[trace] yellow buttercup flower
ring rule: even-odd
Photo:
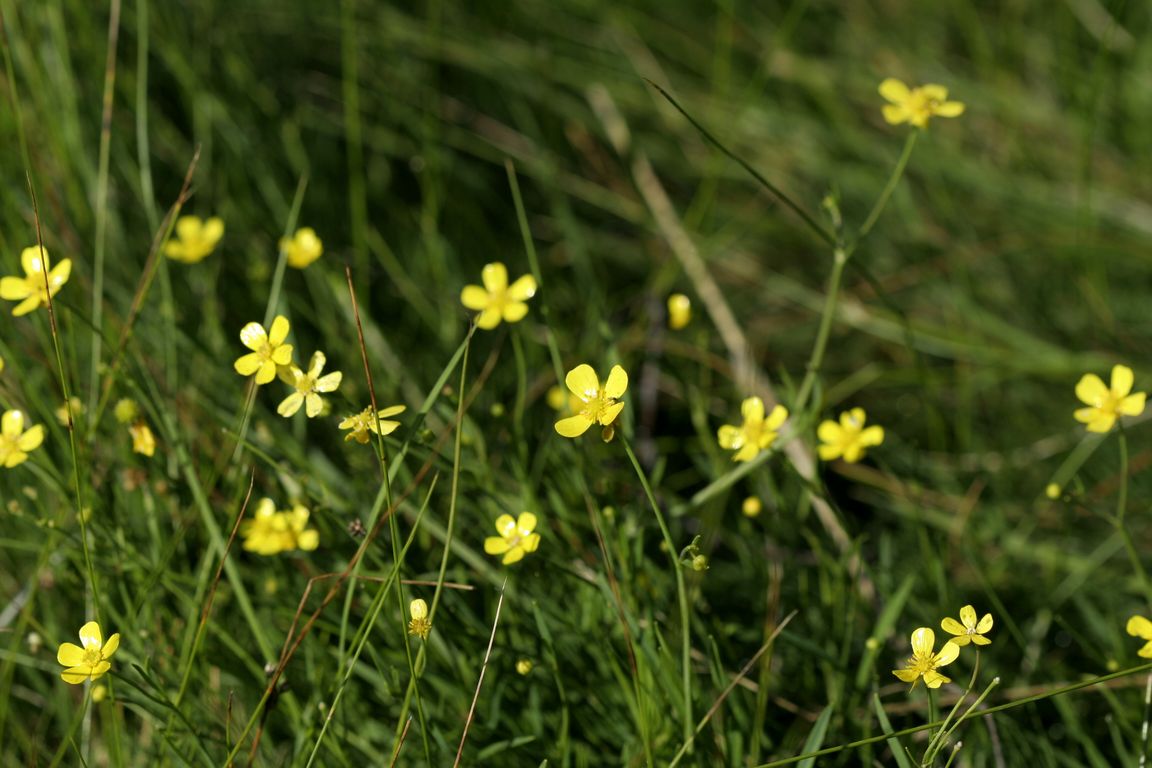
[[[373,418],[371,406],[356,414],[345,418],[339,423],[339,428],[351,430],[345,437],[346,442],[354,440],[362,444],[368,444],[370,437],[369,433],[376,433],[386,436],[392,433],[400,426],[400,422],[385,419],[403,412],[407,408],[402,405],[395,405],[378,411],[379,423],[379,433],[377,429],[377,419]]]
[[[309,227],[297,229],[292,238],[281,238],[279,245],[280,249],[286,252],[288,265],[298,269],[304,269],[319,258],[323,253],[323,245],[313,229]]]
[[[428,615],[428,607],[426,602],[422,599],[413,599],[410,604],[410,614],[411,618],[408,627],[409,634],[417,636],[426,640],[431,629],[431,621]]]
[[[156,444],[155,436],[149,426],[143,422],[143,420],[132,425],[127,428],[132,439],[132,448],[134,452],[140,454],[150,457],[154,455]]]
[[[234,367],[237,372],[245,376],[255,375],[256,384],[261,385],[266,384],[275,378],[277,367],[291,364],[293,347],[283,343],[289,332],[290,328],[288,320],[278,314],[267,332],[260,323],[250,322],[241,329],[240,338],[245,347],[253,351],[235,360]]]
[[[0,279],[0,299],[20,302],[12,311],[13,316],[22,316],[49,302],[49,297],[54,297],[69,278],[72,265],[71,259],[64,259],[52,268],[47,250],[39,246],[33,246],[23,249],[21,255],[21,263],[25,276],[21,277],[8,276]]]
[[[673,330],[680,330],[687,326],[691,320],[691,302],[688,296],[680,293],[670,295],[667,301],[668,321],[669,328]]]
[[[947,100],[948,90],[943,85],[927,84],[919,87],[911,88],[897,78],[887,78],[879,85],[879,94],[891,103],[883,106],[883,118],[890,124],[895,125],[907,122],[918,128],[925,128],[931,117],[957,117],[965,111],[965,105],[960,102]]]
[[[335,392],[342,380],[342,373],[337,371],[321,376],[326,360],[324,353],[317,350],[312,357],[306,373],[293,364],[288,371],[295,391],[282,401],[276,411],[283,417],[293,416],[304,404],[307,417],[314,418],[323,411],[324,402],[319,393]]]
[[[8,410],[0,419],[0,467],[12,468],[28,459],[28,453],[41,445],[44,438],[44,429],[43,425],[36,425],[24,430],[24,414],[18,410]]]
[[[1144,411],[1146,402],[1146,393],[1142,392],[1131,393],[1134,377],[1132,369],[1123,365],[1116,365],[1112,369],[1110,387],[1105,386],[1103,382],[1097,375],[1090,373],[1084,375],[1076,385],[1075,392],[1078,398],[1088,406],[1074,411],[1074,419],[1085,424],[1088,432],[1105,433],[1112,429],[1119,416],[1138,416]]]
[[[262,555],[272,555],[295,550],[312,551],[318,547],[318,531],[306,528],[309,517],[309,510],[301,505],[294,505],[290,511],[277,511],[274,502],[268,498],[263,498],[258,504],[253,518],[242,523],[240,532],[245,538],[243,549]]]
[[[817,436],[823,444],[818,447],[818,454],[822,460],[829,461],[842,457],[846,462],[854,463],[860,460],[868,447],[881,445],[884,439],[883,427],[873,426],[865,428],[866,416],[864,409],[854,408],[840,414],[839,423],[832,420],[827,420],[818,425]]]
[[[555,429],[562,436],[572,438],[579,437],[595,423],[608,428],[612,425],[623,409],[625,404],[619,400],[627,389],[628,375],[619,364],[612,367],[607,380],[602,388],[594,370],[589,364],[581,364],[567,373],[565,380],[567,388],[579,401],[577,414],[561,420],[555,423]]]
[[[918,680],[923,678],[925,685],[930,688],[937,688],[943,683],[950,682],[950,679],[938,672],[938,668],[945,666],[955,660],[959,653],[959,646],[952,640],[945,642],[938,653],[933,651],[935,639],[933,629],[926,627],[919,627],[912,633],[911,642],[913,653],[904,669],[893,670],[893,674],[903,681],[915,685]]]
[[[219,217],[212,217],[205,222],[196,216],[182,216],[177,221],[175,227],[176,239],[165,242],[164,254],[173,260],[185,263],[196,263],[202,260],[213,251],[224,233],[224,223]]]
[[[499,536],[485,538],[484,551],[491,555],[503,555],[502,562],[505,565],[516,563],[523,558],[525,554],[536,551],[540,542],[540,535],[534,532],[537,522],[536,515],[526,511],[521,513],[517,520],[508,514],[501,515],[494,523]]]
[[[504,264],[495,261],[484,266],[482,272],[483,287],[472,285],[465,286],[461,293],[461,302],[466,308],[480,312],[477,322],[477,327],[488,330],[496,327],[502,320],[511,323],[521,320],[527,313],[528,307],[525,302],[534,296],[537,289],[536,281],[532,275],[524,275],[509,286],[507,270]]]
[[[1142,616],[1134,615],[1129,618],[1126,626],[1126,630],[1129,635],[1134,636],[1147,641],[1143,647],[1137,652],[1140,657],[1148,658],[1152,658],[1152,622]]]
[[[94,680],[105,674],[111,667],[109,660],[119,648],[120,637],[119,633],[115,633],[104,642],[99,624],[94,621],[88,621],[79,631],[82,647],[68,641],[59,646],[57,657],[58,663],[68,668],[61,672],[61,677],[66,683],[79,684],[89,680]]]
[[[739,462],[745,462],[753,459],[763,450],[769,448],[778,436],[778,431],[788,417],[788,410],[783,406],[777,403],[766,419],[763,401],[758,397],[751,397],[744,400],[741,409],[744,422],[740,427],[729,425],[722,425],[717,432],[719,445],[724,449],[736,451],[732,460]]]
[[[942,620],[941,625],[942,629],[955,637],[950,640],[959,646],[965,646],[970,642],[976,645],[988,645],[991,641],[985,636],[993,627],[993,616],[988,612],[978,621],[976,612],[973,606],[967,605],[960,610],[960,622],[948,616]]]

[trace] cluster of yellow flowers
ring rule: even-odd
[[[978,620],[976,610],[969,604],[960,609],[960,622],[948,616],[941,621],[941,629],[954,636],[945,642],[939,651],[934,651],[935,633],[930,627],[919,627],[911,634],[912,657],[908,659],[906,667],[898,670],[893,670],[893,674],[901,680],[914,686],[921,678],[928,688],[937,688],[942,684],[951,681],[937,670],[956,660],[962,647],[971,643],[978,646],[988,645],[991,641],[985,636],[993,627],[993,617],[989,612]]]
[[[243,549],[261,555],[270,555],[297,550],[308,551],[316,550],[319,543],[319,535],[315,529],[306,529],[310,513],[307,508],[299,504],[294,505],[291,510],[277,510],[275,502],[267,497],[258,502],[255,514],[251,519],[242,523],[240,532],[245,538]]]

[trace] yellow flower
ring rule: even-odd
[[[691,320],[691,303],[689,297],[683,294],[678,293],[670,295],[667,301],[668,321],[669,328],[673,330],[680,330],[687,326]]]
[[[129,433],[132,439],[132,448],[134,452],[140,454],[150,457],[154,455],[156,444],[155,438],[153,433],[148,425],[142,421],[132,424],[128,429]]]
[[[742,513],[746,516],[752,518],[759,516],[762,510],[762,501],[757,497],[751,496],[744,499],[742,506]]]
[[[515,668],[518,673],[523,676],[530,674],[534,667],[532,660],[525,658],[521,658],[516,661]]]
[[[991,614],[987,613],[977,621],[977,614],[972,605],[966,605],[960,611],[960,622],[948,616],[942,620],[941,625],[942,629],[955,637],[950,640],[960,647],[966,645],[970,642],[976,645],[988,645],[991,641],[985,636],[991,629],[993,625],[993,619]]]
[[[1077,397],[1090,407],[1077,409],[1074,413],[1074,418],[1078,421],[1086,424],[1089,432],[1106,433],[1111,429],[1121,415],[1132,416],[1140,415],[1145,409],[1146,394],[1143,392],[1131,393],[1134,377],[1132,369],[1123,365],[1116,365],[1112,369],[1110,387],[1106,387],[1103,382],[1097,375],[1090,373],[1084,375],[1077,384],[1075,390]]]
[[[565,383],[569,390],[579,401],[577,414],[561,420],[555,423],[555,429],[562,436],[572,438],[578,437],[595,423],[605,427],[612,425],[626,404],[618,401],[627,389],[628,377],[623,368],[618,365],[613,366],[602,389],[594,369],[589,364],[581,364],[567,373]]]
[[[499,536],[487,537],[484,543],[484,551],[491,555],[503,555],[502,563],[506,565],[515,563],[522,559],[525,554],[536,551],[540,542],[540,535],[533,532],[538,521],[534,514],[526,511],[520,513],[519,518],[514,520],[510,514],[503,514],[494,523]]]
[[[295,391],[281,402],[277,410],[281,416],[289,417],[295,414],[304,403],[307,416],[313,418],[320,414],[325,404],[319,393],[335,392],[342,380],[342,372],[335,372],[322,376],[320,375],[326,362],[326,358],[323,352],[318,351],[312,356],[307,374],[293,364],[289,371]]]
[[[83,404],[79,397],[71,396],[67,402],[62,404],[54,412],[55,417],[60,425],[66,427],[69,425],[69,418],[74,423],[83,414],[84,408]]]
[[[320,257],[323,253],[323,244],[312,228],[306,227],[297,230],[292,238],[282,238],[279,243],[280,249],[286,252],[288,265],[298,269],[304,269]]]
[[[945,677],[936,670],[940,667],[945,666],[955,660],[959,653],[959,647],[956,642],[949,640],[943,645],[938,653],[934,653],[933,648],[935,639],[933,629],[926,627],[919,627],[912,633],[911,640],[913,655],[908,661],[905,669],[893,670],[893,674],[903,681],[914,685],[921,677],[928,688],[937,688],[943,683],[950,682],[950,678]]]
[[[111,668],[109,660],[118,649],[120,638],[119,633],[115,633],[104,643],[100,627],[96,621],[89,621],[79,631],[82,647],[69,642],[62,643],[58,648],[57,662],[68,668],[61,673],[61,678],[67,683],[78,684],[101,677]]]
[[[778,431],[788,417],[788,411],[784,406],[777,404],[766,419],[764,405],[760,397],[750,397],[743,401],[741,409],[744,420],[742,426],[724,425],[718,429],[718,443],[723,449],[736,451],[732,460],[739,462],[749,461],[757,456],[761,450],[769,448],[778,436]]]
[[[918,128],[925,128],[932,116],[949,117],[956,117],[964,112],[965,104],[947,100],[948,90],[943,85],[929,84],[914,88],[910,88],[899,79],[887,78],[879,85],[879,94],[891,103],[883,107],[883,118],[890,124],[895,125],[907,122]]]
[[[1138,651],[1138,655],[1145,658],[1152,658],[1152,622],[1142,616],[1134,615],[1129,618],[1126,627],[1127,633],[1132,636],[1138,637],[1148,642]]]
[[[377,429],[377,420],[373,418],[371,406],[366,408],[358,414],[344,418],[339,424],[339,428],[352,430],[345,437],[346,442],[354,440],[362,444],[367,444],[370,438],[369,432],[376,433],[386,436],[390,434],[400,426],[400,422],[385,420],[389,417],[402,413],[407,407],[401,405],[395,405],[378,411],[379,423],[379,433]]]
[[[268,384],[275,377],[277,366],[286,366],[291,363],[293,346],[283,343],[290,329],[289,322],[283,316],[277,315],[267,332],[260,323],[251,322],[244,326],[239,334],[242,344],[253,352],[242,356],[235,361],[234,367],[237,372],[245,376],[255,375],[255,380],[258,385]]]
[[[431,628],[431,621],[428,616],[428,607],[426,603],[423,599],[413,599],[410,604],[410,613],[411,619],[408,625],[408,630],[409,634],[417,636],[426,640]]]
[[[164,244],[164,253],[171,259],[186,263],[198,263],[213,251],[224,233],[224,224],[220,218],[212,217],[205,222],[196,216],[182,216],[177,221],[175,226],[176,240],[170,240]]]
[[[306,529],[310,511],[301,505],[294,505],[291,511],[276,511],[274,502],[268,498],[263,498],[258,504],[254,517],[242,523],[241,533],[245,538],[243,549],[262,555],[271,555],[296,550],[312,551],[318,547],[318,532],[314,529]]]
[[[461,302],[466,308],[482,312],[477,319],[477,327],[488,330],[496,327],[502,320],[509,323],[517,322],[527,314],[528,308],[525,302],[533,296],[538,288],[533,275],[524,275],[509,286],[506,267],[500,261],[484,265],[482,272],[483,287],[472,285],[465,286],[461,293]]]
[[[0,298],[7,300],[20,302],[12,311],[13,316],[21,316],[31,312],[43,304],[47,304],[50,297],[54,297],[69,278],[72,265],[71,259],[65,259],[52,268],[47,250],[39,246],[30,246],[21,252],[21,262],[25,277],[5,277],[0,280]]]
[[[44,427],[39,424],[24,430],[24,414],[18,410],[8,410],[0,419],[0,466],[7,468],[12,468],[25,461],[28,457],[28,453],[41,445],[44,438]]]
[[[826,462],[841,457],[850,464],[860,460],[868,447],[880,445],[884,439],[883,427],[873,426],[865,428],[866,416],[864,409],[854,408],[840,414],[839,424],[832,420],[827,420],[818,425],[817,436],[823,444],[818,447],[819,457]]]

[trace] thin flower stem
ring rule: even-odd
[[[888,181],[848,250],[850,255],[854,251],[859,242],[867,236],[887,206],[891,196],[905,171],[917,139],[921,131],[917,129],[910,132],[907,138],[901,155]]]
[[[1149,741],[1149,721],[1152,716],[1152,673],[1150,671],[1146,686],[1144,700],[1145,710],[1141,728],[1141,743],[1140,756],[1138,764],[1138,768],[1145,768]]]
[[[931,740],[928,747],[925,751],[924,765],[931,765],[935,759],[943,745],[946,737],[951,731],[948,726],[973,688],[978,674],[980,663],[980,653],[977,647],[973,671],[969,683],[950,711],[939,730]]]
[[[629,440],[620,429],[621,438],[626,452],[637,474],[660,528],[676,578],[678,598],[681,617],[681,634],[682,638],[681,655],[683,699],[683,718],[684,742],[691,741],[693,732],[690,654],[691,644],[689,607],[682,567],[677,557],[677,550],[662,512],[655,498],[647,477],[636,457]]]
[[[1118,495],[1116,512],[1113,521],[1116,528],[1122,537],[1127,554],[1146,600],[1152,606],[1152,590],[1149,585],[1149,579],[1140,557],[1129,529],[1126,523],[1126,514],[1129,478],[1129,460],[1126,433],[1121,424],[1118,433],[1118,441],[1120,457],[1120,486]]]

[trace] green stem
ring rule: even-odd
[[[1115,527],[1122,537],[1127,554],[1146,600],[1152,605],[1152,590],[1149,586],[1149,579],[1138,552],[1131,534],[1126,524],[1126,515],[1129,479],[1129,459],[1126,432],[1121,424],[1118,433],[1118,438],[1120,458],[1120,485],[1114,522]]]
[[[849,253],[854,251],[857,244],[867,236],[886,207],[894,190],[904,173],[919,134],[920,130],[913,130],[908,135],[901,155],[889,179],[853,242],[849,249]]]
[[[844,269],[850,256],[849,252],[838,246],[834,252],[834,259],[832,272],[829,278],[824,307],[821,316],[820,324],[812,352],[806,367],[806,373],[794,404],[793,412],[799,413],[804,409],[811,394],[825,354],[837,305]]]
[[[663,514],[654,496],[650,483],[637,458],[627,437],[620,429],[621,438],[626,452],[637,474],[660,528],[676,578],[681,624],[681,650],[684,732],[684,742],[689,742],[692,738],[693,727],[691,685],[690,651],[691,647],[689,605],[682,567],[677,556],[678,551],[675,545]]]

